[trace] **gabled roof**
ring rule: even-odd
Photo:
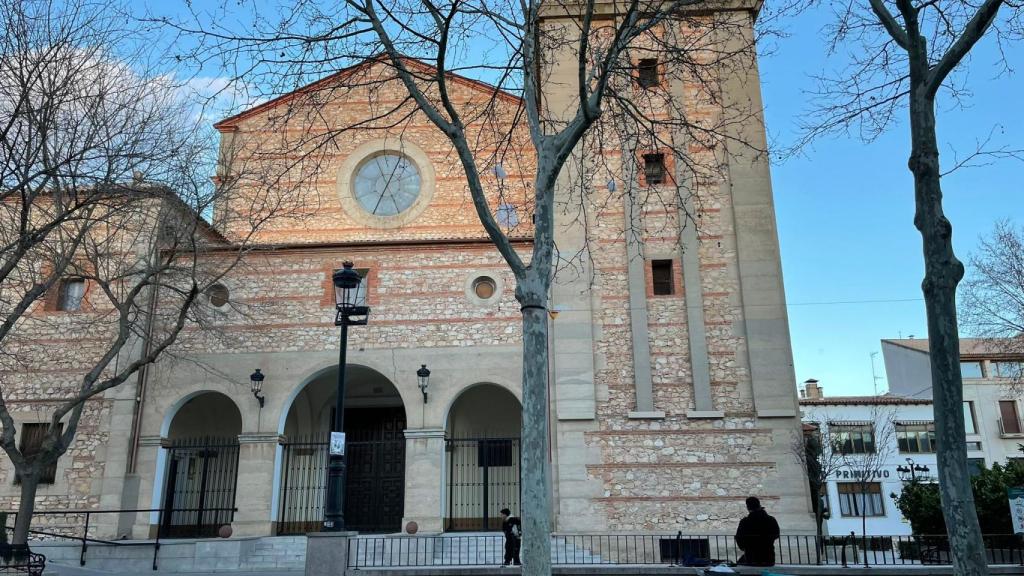
[[[304,86],[217,122],[212,127],[223,132],[236,127],[239,122],[260,113],[286,103],[300,95],[322,89],[342,80],[369,66],[380,63],[391,66],[385,53],[367,58],[361,62],[348,67]],[[446,78],[450,81],[470,87],[493,95],[510,102],[517,103],[521,101],[518,96],[481,81],[450,72],[446,72]],[[437,68],[418,59],[407,57],[400,57],[401,61],[408,69],[430,74],[436,74]]]

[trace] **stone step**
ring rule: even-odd
[[[446,536],[424,537],[359,537],[354,540],[356,562],[358,567],[439,566],[481,566],[502,564],[504,557],[504,539],[501,535]],[[552,564],[602,564],[601,557],[563,537],[552,537]]]

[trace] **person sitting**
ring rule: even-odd
[[[774,544],[780,535],[779,526],[775,518],[769,515],[761,505],[758,498],[751,496],[746,499],[746,506],[749,514],[739,522],[735,538],[736,544],[744,553],[739,559],[737,563],[742,565],[761,566],[775,566],[775,555]]]

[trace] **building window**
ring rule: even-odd
[[[997,378],[1018,379],[1022,376],[1022,362],[994,362],[994,369]]]
[[[875,453],[874,427],[870,424],[829,424],[830,440],[833,446],[843,454],[868,454]]]
[[[663,260],[652,260],[651,264],[652,278],[652,290],[654,295],[671,295],[675,293],[674,284],[673,261],[668,258]]]
[[[961,362],[960,365],[962,378],[983,378],[982,363],[975,361],[970,362]]]
[[[228,288],[222,284],[218,283],[210,286],[204,291],[210,305],[219,308],[227,304],[230,299],[230,292]]]
[[[663,184],[666,178],[665,159],[665,155],[661,153],[643,154],[645,182],[649,186]]]
[[[837,483],[841,511],[841,515],[845,517],[876,516],[884,516],[885,512],[880,483]]]
[[[1000,417],[1000,431],[1004,434],[1020,434],[1022,429],[1020,420],[1017,408],[1017,404],[1015,400],[1005,400],[999,401]]]
[[[497,285],[494,279],[486,276],[482,276],[475,279],[472,284],[473,293],[479,298],[483,300],[487,300],[493,297],[497,290]]]
[[[985,468],[985,458],[968,458],[967,461],[968,470],[971,477],[978,476]]]
[[[412,207],[421,194],[421,176],[418,168],[412,160],[398,153],[385,152],[368,158],[357,170],[353,180],[353,190],[355,198],[364,209],[371,214],[379,216],[393,216],[403,212]]]
[[[640,87],[647,89],[655,87],[659,84],[658,63],[657,59],[652,58],[650,59],[640,59],[637,65],[637,82]]]
[[[19,448],[23,455],[27,457],[35,454],[39,452],[50,424],[44,423],[25,423],[22,426]],[[39,482],[39,484],[55,484],[57,466],[55,462],[42,470]],[[20,477],[16,473],[15,478],[15,484],[20,484]],[[58,434],[62,432],[62,424],[58,424]]]
[[[981,441],[968,441],[965,443],[967,451],[982,451],[983,446]]]
[[[80,310],[85,291],[85,279],[75,277],[60,280],[57,306],[57,310],[64,311],[76,311]]]
[[[965,432],[968,434],[976,434],[977,430],[975,418],[973,401],[964,401],[963,405],[965,428]]]
[[[923,423],[903,423],[897,422],[895,425],[899,449],[900,453],[932,453],[936,452],[935,426],[933,422]]]

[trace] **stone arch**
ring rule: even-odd
[[[464,388],[452,401],[448,408],[445,423],[446,446],[444,471],[446,484],[447,503],[445,530],[498,530],[501,525],[499,511],[506,507],[518,516],[520,509],[520,439],[522,424],[522,410],[520,401],[512,391],[498,384],[483,382]]]
[[[204,389],[187,394],[172,404],[165,413],[161,424],[160,433],[161,438],[170,438],[172,423],[185,407],[191,405],[195,406],[194,401],[208,394],[218,397],[217,402],[223,406],[230,404],[232,411],[231,416],[237,415],[238,421],[238,433],[241,433],[241,412],[237,404],[228,396],[220,391]]]
[[[165,415],[161,430],[166,448],[161,450],[155,478],[154,505],[164,510],[159,519],[161,534],[170,537],[213,537],[221,526],[233,522],[238,470],[239,436],[242,431],[242,415],[236,403],[227,395],[219,391],[201,390],[187,395],[172,405]]]
[[[450,438],[468,437],[477,438],[502,438],[517,437],[521,435],[522,409],[521,402],[515,393],[503,386],[488,382],[480,382],[467,387],[452,398],[446,410],[445,423],[446,435]]]
[[[347,475],[345,503],[347,528],[364,532],[398,532],[404,506],[405,461],[404,456],[405,404],[397,386],[386,376],[374,368],[360,364],[349,364],[346,368],[346,397],[345,422]],[[319,530],[322,518],[328,460],[327,444],[336,397],[338,366],[334,365],[315,371],[294,390],[283,406],[277,430],[285,439],[276,457],[272,512],[279,534],[298,534]]]

